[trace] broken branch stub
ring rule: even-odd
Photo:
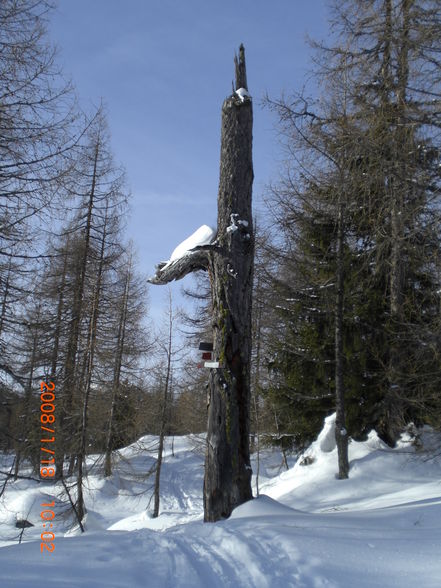
[[[149,278],[148,282],[155,285],[164,285],[175,280],[179,280],[181,279],[190,273],[201,270],[208,270],[208,251],[211,247],[208,245],[195,248],[194,250],[188,252],[180,258],[171,262],[160,263],[156,268],[155,276]]]

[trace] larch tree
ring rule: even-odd
[[[139,375],[143,370],[139,363],[151,350],[153,345],[146,327],[142,323],[146,315],[148,299],[145,280],[139,276],[135,270],[135,263],[133,250],[130,246],[122,258],[116,273],[116,280],[112,286],[112,312],[109,318],[109,331],[106,338],[110,341],[101,352],[101,370],[104,376],[99,385],[111,391],[109,395],[102,395],[103,408],[106,416],[104,446],[104,476],[110,476],[112,471],[112,452],[117,449],[131,442],[136,438],[137,430],[128,404],[130,404],[129,393],[138,386]],[[144,399],[137,397],[136,402],[136,412],[139,412]]]
[[[111,460],[114,438],[115,414],[121,382],[121,370],[124,352],[127,324],[127,318],[129,302],[129,296],[132,270],[132,257],[129,256],[126,272],[124,279],[124,286],[119,308],[117,328],[117,342],[114,357],[110,412],[107,427],[105,450],[105,458],[104,473],[105,477],[109,477],[112,471]]]
[[[80,443],[82,423],[84,419],[84,401],[90,389],[94,362],[96,353],[97,331],[99,319],[104,309],[104,276],[110,264],[121,254],[121,247],[117,244],[120,240],[119,216],[124,207],[126,199],[123,172],[115,165],[110,150],[106,118],[101,106],[90,123],[83,142],[71,154],[71,169],[65,177],[61,188],[66,198],[76,205],[76,211],[65,232],[70,235],[68,290],[69,294],[63,303],[69,305],[69,318],[62,364],[58,374],[58,385],[59,395],[57,421],[60,432],[57,439],[56,467],[58,476],[62,476],[62,463],[66,454],[70,454],[70,474],[72,471]],[[60,276],[61,281],[66,280]]]
[[[435,333],[438,322],[439,259],[440,243],[436,227],[439,222],[439,172],[436,168],[439,162],[440,44],[439,30],[440,22],[439,2],[430,0],[381,0],[381,1],[342,3],[336,10],[337,25],[347,45],[335,47],[329,53],[341,59],[333,74],[351,79],[350,114],[352,124],[351,142],[353,158],[351,164],[353,217],[351,221],[354,245],[364,241],[364,247],[359,247],[358,255],[370,269],[371,277],[364,282],[366,294],[374,294],[373,283],[380,284],[385,304],[381,327],[387,338],[379,359],[383,371],[382,399],[377,408],[376,429],[387,443],[394,445],[403,427],[410,421],[423,422],[432,410],[430,398],[437,379],[433,377],[439,351]]]
[[[75,111],[74,100],[70,85],[64,81],[55,59],[55,51],[48,41],[47,28],[48,15],[53,6],[49,0],[5,0],[0,3],[0,356],[0,376],[6,373],[23,392],[23,386],[17,374],[17,355],[14,350],[14,345],[21,334],[18,330],[23,321],[23,309],[31,294],[36,272],[41,271],[40,260],[43,246],[42,235],[47,234],[47,227],[41,222],[49,219],[56,197],[56,181],[63,172],[63,157],[75,143],[79,133],[74,130]]]

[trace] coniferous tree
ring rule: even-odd
[[[304,397],[296,412],[297,419],[315,404],[323,417],[332,407],[317,403],[317,397],[307,398],[307,388],[333,360],[330,345],[328,356],[318,355],[331,343],[332,323],[336,315],[335,276],[339,250],[342,255],[344,313],[343,318],[344,382],[350,434],[357,436],[373,425],[385,441],[393,445],[405,422],[426,420],[433,415],[433,387],[437,381],[435,363],[439,352],[435,334],[438,322],[439,240],[436,231],[439,192],[436,141],[439,68],[439,37],[435,32],[440,20],[435,1],[368,1],[345,2],[336,7],[334,24],[339,32],[339,43],[330,48],[317,48],[328,59],[318,75],[328,97],[314,104],[301,96],[292,101],[275,104],[293,150],[301,152],[302,171],[288,176],[278,195],[283,229],[288,239],[279,271],[293,296],[285,291],[283,305],[289,317],[286,347],[278,346],[272,360],[290,391],[286,404],[293,406],[293,397],[302,390]],[[308,263],[308,252],[325,240],[325,246],[306,281],[302,282],[302,265],[294,265],[291,275],[285,271],[292,258]],[[344,204],[344,247],[339,249],[339,203]],[[299,345],[303,331],[312,331],[313,338],[306,345]],[[280,361],[290,344],[289,337],[295,339],[284,368]],[[325,396],[330,377],[319,383],[320,396]],[[300,371],[306,379],[290,381],[289,374]],[[324,214],[329,220],[327,231],[319,220]],[[324,280],[314,279],[322,272],[328,272]],[[307,362],[318,358],[315,366]],[[276,398],[284,399],[275,389]],[[318,236],[310,238],[315,228]]]

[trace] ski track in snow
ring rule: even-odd
[[[276,451],[266,450],[261,458],[260,498],[238,507],[229,520],[207,525],[202,522],[203,454],[194,448],[202,440],[196,436],[175,438],[173,457],[170,438],[166,443],[161,482],[161,510],[158,519],[152,519],[145,513],[152,493],[145,490],[152,484],[144,475],[154,462],[154,437],[148,436],[120,452],[121,457],[111,478],[105,481],[92,473],[88,476],[86,534],[69,531],[69,520],[56,503],[55,536],[55,553],[41,553],[39,535],[43,531],[39,504],[52,500],[54,486],[22,480],[9,482],[0,506],[0,588],[139,588],[416,588],[439,588],[441,584],[441,456],[428,461],[423,454],[415,453],[409,439],[403,438],[396,451],[386,448],[373,433],[365,443],[350,442],[350,480],[336,480],[336,450],[333,442],[334,420],[330,417],[318,439],[305,453],[312,459],[312,465],[300,466],[303,457],[289,470],[277,473],[282,458]],[[36,526],[25,530],[22,545],[17,545],[15,522],[17,515],[28,517]]]

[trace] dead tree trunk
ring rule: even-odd
[[[236,506],[252,498],[249,445],[250,379],[251,349],[251,315],[254,243],[251,208],[253,175],[252,158],[252,101],[240,89],[247,90],[244,50],[241,45],[239,58],[236,62],[236,92],[225,100],[222,109],[222,122],[220,179],[218,197],[218,242],[225,255],[212,255],[209,271],[212,283],[214,352],[220,363],[220,368],[211,372],[204,488],[204,521],[215,521],[228,517]]]
[[[247,90],[244,48],[240,46],[239,57],[235,59],[236,73],[236,89],[224,102],[222,109],[222,126],[217,238],[214,244],[198,246],[176,261],[157,266],[156,276],[149,281],[155,284],[164,284],[199,269],[208,269],[211,281],[213,313],[213,341],[215,358],[221,366],[210,372],[210,393],[204,487],[204,520],[212,522],[228,517],[235,507],[252,498],[249,444],[251,337],[251,313],[254,249],[254,237],[252,225],[252,187],[253,177],[252,154],[252,102]]]

